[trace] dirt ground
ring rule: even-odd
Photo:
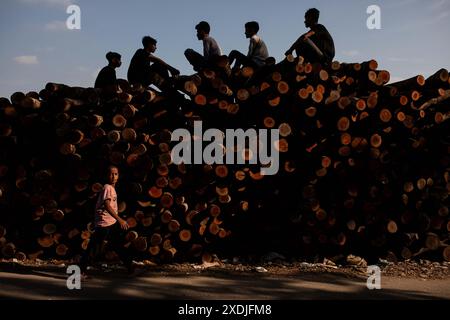
[[[202,265],[185,263],[160,266],[150,263],[140,264],[139,274],[129,277],[122,266],[99,264],[89,271],[89,278],[81,283],[81,290],[69,290],[66,285],[68,264],[60,261],[46,262],[28,262],[6,261],[0,262],[0,299],[31,299],[48,300],[71,299],[191,299],[208,300],[213,299],[246,300],[287,299],[292,300],[341,299],[450,299],[450,263],[446,262],[440,263],[421,260],[417,262],[390,263],[383,260],[379,265],[381,271],[381,290],[369,290],[366,285],[368,277],[366,265],[340,266],[328,261],[321,263],[293,262],[270,262],[258,264],[246,264],[235,261],[216,262]]]

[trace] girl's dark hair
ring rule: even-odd
[[[109,165],[106,169],[105,175],[108,175],[111,171],[111,170],[115,168],[116,169],[119,171],[119,168],[117,166],[113,165]]]

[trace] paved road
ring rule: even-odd
[[[450,279],[438,280],[404,279],[388,277],[382,277],[381,290],[368,290],[366,286],[366,279],[362,277],[351,277],[345,274],[315,274],[301,273],[290,275],[281,275],[262,273],[230,273],[218,271],[204,271],[192,273],[164,272],[153,270],[148,270],[136,277],[130,278],[119,272],[115,272],[103,274],[94,274],[92,278],[82,283],[82,290],[68,290],[66,286],[67,276],[63,268],[36,268],[12,266],[6,268],[2,266],[0,270],[0,298],[53,300],[54,299],[232,299],[353,299],[450,299]]]

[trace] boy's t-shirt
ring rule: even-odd
[[[321,24],[317,24],[310,29],[316,33],[310,37],[310,38],[324,54],[325,55],[325,59],[330,62],[334,59],[335,53],[335,49],[334,42],[332,37],[326,28]]]
[[[215,39],[211,37],[208,34],[203,40],[203,46],[204,58],[208,60],[212,59],[216,56],[220,56],[222,54],[220,48]]]
[[[116,219],[109,214],[105,207],[105,201],[109,199],[111,200],[110,203],[111,208],[118,214],[117,194],[114,187],[108,184],[105,184],[103,189],[100,193],[97,200],[96,207],[95,222],[95,226],[102,227],[107,227],[112,225],[116,223]]]
[[[114,68],[110,66],[105,66],[99,73],[96,79],[95,84],[95,88],[103,88],[109,86],[116,85],[117,83],[116,72]]]
[[[258,66],[261,66],[265,64],[265,60],[267,59],[269,55],[268,50],[264,42],[259,36],[255,35],[253,35],[250,40],[249,51],[248,49],[248,54],[247,56],[253,60]]]
[[[131,83],[139,83],[147,86],[147,79],[148,75],[151,71],[150,70],[150,57],[148,53],[144,49],[140,48],[135,53],[131,60],[127,74],[128,81]]]

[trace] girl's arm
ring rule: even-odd
[[[128,229],[128,225],[126,221],[123,219],[119,217],[118,213],[115,212],[112,208],[110,204],[111,200],[110,199],[106,199],[104,203],[105,204],[105,208],[111,216],[113,216],[119,223],[122,229],[126,230]]]

